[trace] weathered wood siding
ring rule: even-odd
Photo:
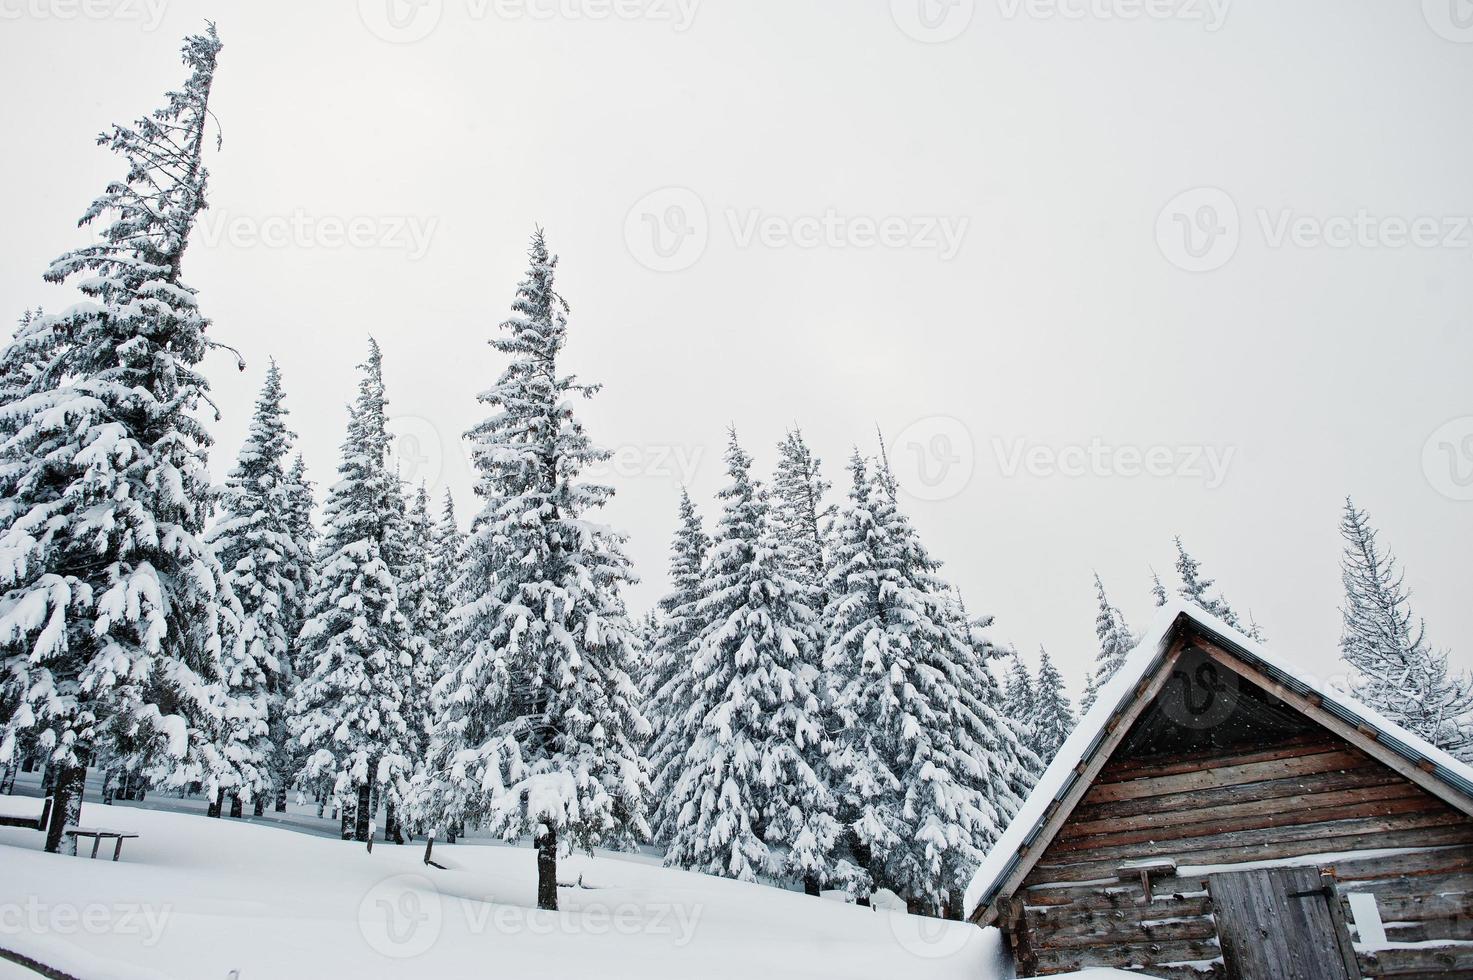
[[[1018,936],[1019,968],[1043,975],[1094,966],[1131,966],[1160,977],[1221,976],[1223,968],[1204,875],[1156,877],[1148,904],[1138,875],[1118,877],[1122,864],[1174,860],[1178,866],[1221,866],[1299,858],[1334,870],[1340,892],[1367,891],[1376,895],[1389,942],[1473,941],[1473,821],[1332,733],[1323,731],[1260,750],[1205,753],[1162,759],[1112,759],[1023,884],[1003,925]],[[1473,976],[1473,945],[1360,952],[1361,966],[1366,976]],[[1360,852],[1406,848],[1418,851],[1378,857]],[[1316,860],[1318,855],[1350,855]]]

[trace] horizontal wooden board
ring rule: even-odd
[[[1064,928],[1030,930],[1034,951],[1106,946],[1111,947],[1146,945],[1177,941],[1215,939],[1217,935],[1216,922],[1208,916],[1169,920],[1117,921],[1105,916],[1091,916]]]
[[[1291,813],[1302,819],[1312,819],[1319,808],[1344,806],[1363,802],[1415,798],[1436,799],[1410,783],[1392,773],[1387,780],[1377,785],[1327,790],[1320,787],[1304,788],[1297,779],[1255,786],[1227,788],[1231,795],[1218,803],[1204,803],[1191,793],[1178,800],[1177,805],[1157,811],[1133,814],[1112,814],[1109,807],[1098,808],[1111,815],[1093,819],[1071,818],[1056,839],[1061,842],[1136,830],[1172,828],[1221,820],[1232,820],[1262,815],[1271,819]],[[1282,795],[1265,796],[1256,790],[1263,786],[1282,788]],[[1177,831],[1190,837],[1191,831]]]
[[[1152,778],[1139,778],[1117,783],[1094,783],[1081,801],[1086,804],[1095,804],[1274,780],[1319,773],[1354,769],[1365,765],[1366,757],[1358,751],[1347,749],[1282,759],[1202,770]]]
[[[1226,865],[1293,858],[1328,852],[1367,850],[1390,847],[1473,844],[1473,824],[1446,822],[1443,814],[1388,818],[1380,823],[1401,822],[1394,835],[1391,828],[1370,827],[1378,821],[1355,821],[1359,826],[1313,825],[1312,829],[1335,829],[1335,836],[1314,836],[1192,851],[1181,848],[1179,842],[1164,846],[1136,845],[1154,851],[1150,856],[1177,856],[1184,865]],[[1025,881],[1025,886],[1057,882],[1101,880],[1115,876],[1122,860],[1117,854],[1066,865],[1037,865]],[[1433,826],[1409,826],[1413,821],[1431,821]],[[1283,828],[1282,832],[1292,832],[1303,828]]]
[[[1374,951],[1360,954],[1359,959],[1363,970],[1370,976],[1403,976],[1408,973],[1426,972],[1445,977],[1453,970],[1473,970],[1473,945],[1455,945],[1442,947],[1432,947],[1417,949],[1391,949]]]
[[[1157,964],[1171,964],[1212,960],[1220,956],[1220,949],[1214,941],[1180,941],[1143,945],[1121,945],[1060,950],[1036,950],[1037,962],[1041,971],[1058,972],[1099,967],[1151,966]]]
[[[1146,757],[1111,760],[1102,770],[1096,782],[1118,782],[1143,776],[1152,777],[1314,754],[1347,748],[1349,744],[1325,731],[1316,735],[1300,736],[1275,743],[1272,747],[1264,747],[1236,752],[1226,752],[1216,749],[1180,754],[1175,753],[1163,758]]]
[[[1189,898],[1156,900],[1147,905],[1141,904],[1140,893],[1137,889],[1137,895],[1126,901],[1117,901],[1108,905],[1090,907],[1081,901],[1058,906],[1028,906],[1028,920],[1030,927],[1046,929],[1063,929],[1082,921],[1097,918],[1106,918],[1118,921],[1145,921],[1206,915],[1211,909],[1210,897],[1203,895]]]
[[[1328,866],[1338,881],[1350,882],[1452,874],[1473,870],[1473,848],[1454,846],[1441,846],[1392,855],[1363,858],[1348,858],[1331,862]],[[1397,840],[1382,844],[1380,847],[1417,846],[1410,843]]]
[[[1220,811],[1210,816],[1188,810],[1178,814],[1182,822],[1164,826],[1149,824],[1141,825],[1143,818],[1131,818],[1115,822],[1116,830],[1060,840],[1050,848],[1050,854],[1089,850],[1164,839],[1180,840],[1278,827],[1299,826],[1351,819],[1380,817],[1401,814],[1452,811],[1444,803],[1412,786],[1379,788],[1397,795],[1354,798],[1355,794],[1362,794],[1373,791],[1353,791],[1352,797],[1333,803],[1323,797],[1297,798],[1297,804],[1279,801],[1213,809]],[[1200,815],[1201,820],[1189,820]]]

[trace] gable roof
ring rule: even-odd
[[[998,917],[993,902],[1007,889],[1010,893],[1034,865],[1125,733],[1124,719],[1132,720],[1154,699],[1165,679],[1163,668],[1173,659],[1188,636],[1201,640],[1232,660],[1227,665],[1256,675],[1295,708],[1326,725],[1457,808],[1473,817],[1473,769],[1350,697],[1290,664],[1192,603],[1176,600],[1166,604],[1112,679],[1100,691],[1095,705],[1082,719],[979,868],[967,890],[964,903],[970,919],[986,926]]]

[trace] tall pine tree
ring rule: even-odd
[[[208,536],[242,609],[241,642],[228,650],[226,658],[227,682],[232,702],[225,714],[226,745],[240,780],[228,788],[233,797],[232,816],[239,816],[241,801],[255,801],[257,815],[273,786],[281,786],[294,774],[277,771],[278,747],[286,741],[285,707],[293,682],[290,629],[296,587],[291,570],[300,559],[290,525],[292,493],[283,462],[293,436],[286,426],[280,372],[272,360],[243,447],[221,494],[221,516]],[[218,799],[212,814],[219,815]]]
[[[386,791],[391,800],[399,797],[413,750],[408,717],[413,668],[412,651],[393,565],[402,501],[397,476],[388,469],[389,440],[380,348],[372,339],[357,398],[351,407],[337,483],[330,491],[326,505],[324,535],[301,641],[312,668],[294,694],[292,705],[293,734],[310,753],[303,771],[307,778],[329,778],[344,810],[354,809],[353,836],[360,841],[369,839],[375,790]]]
[[[492,413],[469,433],[482,508],[472,524],[460,577],[459,646],[435,695],[439,706],[421,798],[429,820],[451,825],[462,819],[480,820],[509,840],[530,834],[538,853],[538,903],[544,910],[558,907],[556,861],[566,849],[628,846],[649,834],[644,814],[649,784],[639,749],[649,730],[638,709],[638,692],[627,672],[635,640],[620,593],[633,579],[620,535],[590,519],[612,496],[612,488],[581,481],[585,471],[610,455],[592,444],[573,410],[574,399],[597,391],[559,372],[565,342],[567,306],[555,289],[556,264],[539,230],[531,242],[529,271],[518,288],[512,314],[490,344],[510,360],[496,384],[479,397]]]
[[[831,486],[822,476],[821,463],[804,441],[801,430],[793,428],[778,445],[779,459],[773,484],[772,523],[777,539],[789,548],[789,569],[792,576],[820,592],[825,588],[829,548],[827,530],[835,509],[824,500]]]
[[[850,463],[851,490],[838,527],[830,586],[831,602],[825,612],[825,668],[835,686],[835,736],[830,762],[849,848],[873,886],[896,890],[914,912],[958,911],[966,879],[1020,802],[1011,783],[1023,761],[1012,725],[1003,715],[1003,698],[985,663],[991,653],[970,632],[971,626],[891,496],[889,477],[882,465],[873,476],[857,453]]]
[[[767,875],[803,879],[811,893],[831,874],[832,853],[837,833],[832,800],[824,775],[824,717],[812,589],[790,575],[788,558],[774,540],[767,496],[751,477],[751,462],[732,431],[726,457],[731,482],[720,494],[725,507],[710,555],[698,615],[704,626],[692,667],[693,697],[690,717],[699,723],[671,789],[676,816],[666,862],[744,881]]]
[[[1065,691],[1063,677],[1053,663],[1047,651],[1041,648],[1039,669],[1034,687],[1033,739],[1032,747],[1045,767],[1051,762],[1074,728],[1075,720],[1071,704]]]
[[[1341,655],[1354,670],[1353,691],[1368,706],[1432,744],[1466,759],[1473,756],[1473,682],[1465,675],[1450,674],[1447,655],[1432,648],[1425,638],[1425,624],[1412,613],[1405,583],[1392,554],[1381,549],[1367,514],[1347,498],[1339,529],[1345,542],[1341,565],[1345,594]]]
[[[1096,633],[1098,644],[1094,669],[1087,679],[1085,691],[1081,704],[1081,711],[1087,713],[1093,706],[1100,691],[1118,671],[1126,657],[1135,646],[1135,639],[1128,627],[1120,609],[1111,603],[1099,575],[1095,573],[1094,579],[1097,595]],[[1158,578],[1155,585],[1160,589],[1160,583]]]
[[[8,349],[2,374],[13,377],[16,359],[35,355],[43,367],[24,396],[3,407],[11,434],[0,458],[0,643],[17,708],[4,725],[0,761],[9,760],[20,735],[32,738],[58,776],[46,850],[59,850],[65,825],[76,822],[87,761],[94,753],[166,786],[201,780],[210,789],[235,777],[218,741],[224,703],[222,652],[235,643],[239,612],[219,564],[202,539],[210,498],[206,459],[211,440],[194,411],[208,401],[208,384],[197,368],[212,345],[194,292],[181,278],[188,235],[205,203],[208,100],[221,45],[213,27],[184,41],[183,58],[190,77],[154,114],[103,134],[98,141],[125,159],[128,171],[88,208],[81,223],[105,222],[99,241],[61,256],[45,274],[51,282],[74,281],[86,298],[62,314],[33,319],[22,345]]]
[[[650,670],[643,687],[646,698],[645,712],[655,734],[648,753],[655,800],[653,827],[655,840],[668,841],[672,835],[678,809],[672,806],[674,784],[681,774],[684,757],[697,735],[702,719],[694,714],[698,704],[693,691],[692,663],[704,625],[699,612],[704,593],[705,561],[710,542],[687,491],[682,490],[679,508],[679,524],[671,546],[670,569],[671,591],[659,601],[661,615],[652,648]]]
[[[1004,698],[1004,710],[1008,717],[1031,729],[1033,724],[1034,706],[1034,697],[1033,682],[1017,651],[1012,651],[1009,661]]]

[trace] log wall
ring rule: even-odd
[[[1014,944],[1020,975],[1044,975],[1097,966],[1128,968],[1171,979],[1224,976],[1205,874],[1166,874],[1153,877],[1149,901],[1138,872],[1121,873],[1123,865],[1159,862],[1185,867],[1246,865],[1270,861],[1312,864],[1333,870],[1349,920],[1348,892],[1375,893],[1389,943],[1422,943],[1418,948],[1358,949],[1365,977],[1473,977],[1473,820],[1326,730],[1256,751],[1204,753],[1165,760],[1119,759],[1110,761],[1008,905],[1002,924]]]

